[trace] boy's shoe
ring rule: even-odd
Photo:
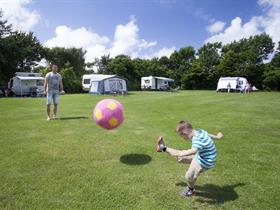
[[[188,197],[195,195],[195,190],[193,189],[194,190],[191,189],[187,186],[180,194],[181,196]]]
[[[57,115],[53,115],[53,119],[57,119]]]
[[[163,137],[161,136],[159,136],[157,140],[157,147],[156,148],[157,152],[164,152],[166,148],[165,143],[164,145]]]
[[[50,121],[52,119],[49,117],[47,117],[47,121]]]

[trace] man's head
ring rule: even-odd
[[[176,133],[185,139],[191,140],[193,136],[193,128],[191,124],[188,122],[183,120],[179,122],[176,127]]]
[[[58,69],[58,66],[56,64],[52,64],[51,67],[53,73],[57,73]]]

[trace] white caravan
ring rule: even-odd
[[[143,90],[147,89],[152,90],[169,90],[174,82],[174,80],[170,78],[160,77],[151,76],[147,77],[142,77],[141,80],[141,89]]]
[[[11,78],[8,84],[8,88],[17,96],[40,96],[44,95],[44,82],[45,78],[41,76],[41,73],[36,73],[20,72],[16,72],[13,78]]]
[[[243,92],[248,84],[249,84],[246,78],[242,77],[220,77],[220,79],[219,79],[216,91],[228,90],[228,84],[230,84],[230,89],[236,91]]]

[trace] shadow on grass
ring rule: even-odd
[[[128,155],[124,155],[120,157],[120,162],[121,162],[128,165],[143,165],[149,163],[152,159],[149,155],[141,154],[126,154]]]
[[[245,183],[236,183],[238,184],[231,185],[219,186],[211,184],[207,184],[202,186],[197,186],[195,187],[196,191],[196,197],[198,197],[198,201],[203,203],[214,204],[223,204],[223,203],[236,200],[239,196],[235,190],[236,187],[240,187],[245,186]],[[181,182],[176,184],[176,186],[187,186],[187,184],[183,182]]]
[[[67,120],[82,119],[88,119],[88,117],[82,116],[73,116],[71,117],[59,117],[52,119],[55,120]]]

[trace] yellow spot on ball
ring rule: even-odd
[[[115,102],[111,101],[107,104],[107,108],[108,108],[113,111],[114,110],[116,109],[117,105]]]
[[[114,117],[110,119],[109,122],[110,126],[112,126],[113,127],[118,125],[118,121],[116,117],[115,119]]]
[[[97,120],[99,120],[103,118],[102,111],[100,109],[96,109],[95,112],[95,116]]]

